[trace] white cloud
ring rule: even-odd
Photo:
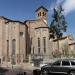
[[[51,8],[50,6],[50,10],[53,10],[53,8],[59,6],[57,5],[62,4],[62,6],[64,10],[64,14],[67,15],[71,12],[75,10],[75,0],[57,0],[56,3],[52,3]]]
[[[50,13],[55,7],[56,9],[59,5],[60,4],[65,0],[57,0],[51,4],[49,11]]]
[[[75,11],[75,0],[64,0],[63,6],[64,10],[64,12],[66,15],[73,11],[74,9]]]

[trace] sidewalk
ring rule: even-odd
[[[38,69],[42,69],[39,67],[35,67],[31,65],[33,64],[27,63],[26,63],[22,65],[22,68],[26,70],[31,70]]]
[[[35,67],[31,65],[33,64],[29,63],[23,63],[15,65],[9,64],[7,66],[7,63],[5,63],[0,66],[3,67],[10,69],[20,69],[29,70],[40,69],[40,67]]]

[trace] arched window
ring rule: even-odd
[[[41,12],[39,14],[41,17]]]
[[[9,57],[9,40],[7,40],[7,54]]]
[[[43,13],[43,17],[45,13],[43,11],[42,15]]]
[[[15,55],[16,47],[16,40],[14,38],[12,41],[12,55]]]
[[[7,56],[8,62],[10,60],[9,57],[9,40],[7,40]]]
[[[15,64],[16,63],[15,58],[16,46],[16,40],[14,38],[12,41],[12,57],[11,55],[12,59],[12,62],[10,63]]]
[[[38,38],[38,53],[40,53],[40,38]]]
[[[41,14],[44,16],[46,16],[46,13],[44,12]]]
[[[44,49],[44,53],[46,53],[46,37],[43,37],[43,43]]]

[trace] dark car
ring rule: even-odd
[[[51,64],[46,65],[42,67],[41,68],[41,72],[43,75],[52,74],[56,74],[57,75],[57,74],[61,75],[59,74],[63,75],[61,74],[68,75],[75,75],[75,59],[61,59],[59,60],[58,60]]]
[[[1,67],[0,68],[0,75],[5,75],[5,73],[9,71],[8,69]]]

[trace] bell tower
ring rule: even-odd
[[[48,10],[44,7],[43,6],[39,7],[39,8],[35,10],[36,14],[36,18],[39,19],[43,19],[45,23],[46,22],[47,24],[48,16]]]

